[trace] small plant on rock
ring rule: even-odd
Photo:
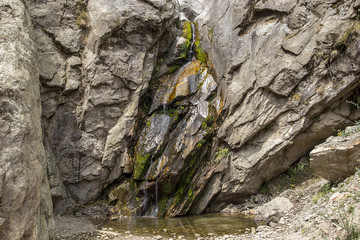
[[[229,153],[229,149],[227,148],[218,148],[218,149],[215,154],[215,158],[217,159],[222,158],[228,155]]]
[[[350,206],[347,211],[344,211],[340,213],[340,217],[339,226],[345,230],[346,232],[346,240],[356,240],[360,239],[360,225],[354,221],[354,217],[353,215],[354,211],[354,207],[352,206]],[[359,222],[360,220],[359,218],[357,222]]]
[[[321,189],[315,197],[314,195],[313,202],[316,203],[321,199],[322,199],[327,195],[332,192],[331,186],[330,184],[327,184],[323,185]]]

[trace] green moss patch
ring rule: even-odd
[[[149,164],[150,153],[149,153],[145,155],[142,154],[138,151],[136,151],[136,155],[135,159],[134,170],[133,178],[136,180],[141,180],[141,178],[145,175],[148,168],[149,168],[150,162]]]
[[[196,58],[203,63],[206,63],[208,56],[207,54],[203,49],[200,42],[199,37],[197,37],[197,39],[194,44],[195,46]]]
[[[190,46],[191,41],[192,37],[192,32],[191,23],[190,21],[186,21],[183,26],[183,34],[182,36],[186,39],[187,45],[188,46]]]
[[[201,124],[201,129],[207,132],[211,132],[213,129],[214,117],[211,115],[210,115],[206,118],[205,118]]]
[[[77,24],[79,28],[84,29],[87,27],[88,18],[87,11],[87,2],[85,1],[81,1],[76,4],[76,11],[78,15],[78,16],[76,20],[76,24]]]

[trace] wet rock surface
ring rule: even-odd
[[[163,234],[155,234],[151,236],[142,236],[130,231],[117,231],[111,227],[101,228],[98,227],[96,231],[89,233],[79,233],[72,235],[58,235],[56,239],[132,239],[136,240],[145,239],[198,239],[215,240],[266,239],[316,239],[320,237],[327,239],[342,239],[351,238],[351,232],[349,226],[356,227],[359,223],[359,219],[360,215],[359,206],[360,197],[358,192],[360,177],[359,172],[336,185],[330,186],[329,181],[316,177],[312,177],[294,187],[281,191],[277,198],[287,198],[294,206],[287,211],[281,213],[279,221],[275,222],[271,221],[267,224],[261,223],[256,227],[248,228],[243,232],[236,234],[218,235],[211,233],[205,235],[195,234],[191,237],[186,237],[179,235],[168,237]],[[259,202],[244,212],[254,216],[264,203]],[[276,193],[270,190],[271,195]],[[168,232],[172,229],[164,229]],[[348,226],[343,224],[348,222]],[[79,218],[74,218],[80,221]]]

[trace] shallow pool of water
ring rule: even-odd
[[[99,225],[103,228],[110,228],[114,231],[121,233],[129,231],[134,235],[143,236],[149,236],[160,235],[163,237],[174,238],[174,236],[183,236],[187,239],[197,239],[199,235],[203,237],[211,235],[217,236],[226,235],[239,235],[245,232],[245,228],[257,227],[253,219],[240,214],[222,214],[219,213],[215,214],[205,214],[196,216],[192,216],[172,218],[157,218],[141,217],[123,218],[112,221],[107,221]]]

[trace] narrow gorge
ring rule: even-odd
[[[0,131],[2,142],[0,149],[0,239],[52,239],[54,227],[53,215],[61,215],[72,209],[105,199],[111,214],[118,216],[172,217],[222,211],[230,204],[242,204],[265,183],[284,172],[329,137],[338,134],[333,129],[344,129],[360,118],[360,111],[353,106],[360,103],[360,0],[237,0],[231,1],[205,0],[0,0]]]

